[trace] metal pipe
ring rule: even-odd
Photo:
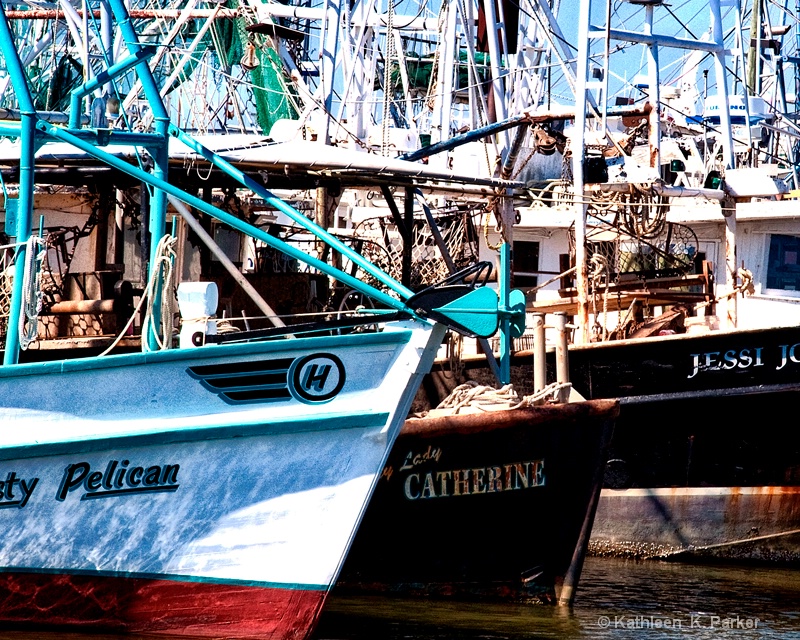
[[[533,335],[534,339],[533,360],[533,374],[534,394],[544,389],[546,385],[546,356],[545,321],[545,314],[536,312],[533,316]]]
[[[15,233],[17,242],[21,243],[16,252],[14,267],[13,289],[8,318],[4,364],[16,364],[19,358],[20,338],[18,328],[22,313],[23,297],[24,266],[27,260],[27,251],[26,244],[32,229],[35,156],[37,144],[36,124],[37,120],[35,106],[27,82],[27,77],[18,53],[14,46],[15,40],[8,23],[2,10],[0,10],[0,50],[3,54],[7,73],[10,77],[20,108],[21,115],[20,132],[21,137],[18,216]]]
[[[36,115],[39,119],[58,124],[68,124],[70,116],[63,112],[53,111],[37,111]],[[21,121],[21,113],[19,109],[0,108],[0,121]],[[91,120],[85,115],[80,118],[80,125],[88,124]]]
[[[191,213],[185,204],[173,196],[168,196],[169,201],[182,217],[195,234],[197,234],[228,272],[272,323],[275,327],[286,327],[285,323],[279,318],[275,312],[213,239]]]
[[[699,197],[721,201],[726,197],[725,190],[695,187],[685,187],[668,185],[660,182],[655,182],[650,186],[655,194],[670,197]],[[619,192],[626,193],[630,192],[631,186],[629,183],[607,183],[602,185],[587,185],[586,189],[592,192]]]
[[[507,118],[505,94],[505,72],[500,63],[502,56],[497,30],[497,18],[495,12],[495,0],[483,0],[483,5],[486,21],[486,35],[490,58],[490,68],[492,79],[491,87],[493,96],[493,103],[497,119],[502,121]],[[502,136],[501,151],[509,147],[508,135]]]
[[[661,158],[660,149],[661,128],[660,123],[660,83],[658,42],[647,46],[647,57],[649,84],[648,91],[648,102],[651,106],[649,118],[648,136],[649,150],[649,166],[655,169],[660,176],[660,162]],[[644,27],[646,34],[651,35],[653,25],[654,9],[653,5],[649,4],[645,6],[646,16]]]
[[[222,170],[294,221],[327,243],[358,266],[367,273],[405,298],[411,297],[413,292],[399,283],[365,259],[359,254],[290,206],[228,162],[215,153],[211,151],[176,127],[171,126],[169,132],[204,158]]]
[[[586,245],[586,225],[587,205],[584,195],[584,161],[586,126],[586,111],[582,108],[575,111],[575,135],[571,141],[573,176],[573,188],[575,224],[576,286],[577,294],[579,331],[576,337],[578,342],[584,343],[589,341],[589,330],[588,271]],[[575,96],[576,104],[584,104],[588,99],[587,83],[588,65],[590,53],[589,26],[591,0],[581,0],[578,21],[578,53]]]
[[[107,69],[71,92],[70,97],[70,105],[69,126],[74,129],[79,128],[81,119],[80,108],[80,102],[83,98],[141,63],[146,61],[156,53],[156,47],[141,48],[125,59]]]
[[[556,381],[559,383],[566,383],[570,382],[569,367],[568,334],[567,323],[567,314],[564,312],[558,312],[554,314],[555,318],[556,338]]]
[[[6,11],[6,17],[10,20],[65,20],[65,14],[64,10],[46,9],[35,9],[33,10],[14,10]],[[159,9],[130,9],[128,13],[132,19],[176,19],[185,13],[181,10]],[[206,18],[223,19],[235,19],[240,17],[240,12],[235,9],[224,9],[218,12],[213,9],[194,9],[189,14],[189,19],[202,19]],[[101,18],[101,10],[97,9],[89,12],[96,19]],[[83,17],[85,11],[75,10],[77,16]]]
[[[150,149],[154,161],[153,179],[166,182],[168,173],[169,156],[166,136],[170,125],[169,114],[161,98],[159,89],[149,65],[137,65],[138,82],[143,89],[155,121],[155,133],[164,137],[164,143]],[[149,228],[151,235],[149,269],[156,269],[158,243],[165,233],[166,223],[167,194],[162,188],[156,188],[151,198],[149,217]],[[110,0],[111,7],[123,38],[130,54],[135,56],[143,49],[149,49],[148,45],[141,44],[123,0]],[[158,350],[158,337],[155,332],[157,327],[161,324],[160,311],[161,286],[155,286],[153,294],[153,310],[152,321],[148,327],[143,327],[142,349]],[[173,27],[173,31],[181,24],[180,20]],[[130,96],[137,92],[132,89]]]
[[[40,121],[36,126],[40,131],[56,139],[68,143],[111,166],[170,195],[174,196],[190,206],[203,212],[241,232],[260,240],[269,246],[316,269],[373,298],[380,303],[397,310],[411,313],[410,309],[401,301],[325,263],[249,224],[185,192],[179,188],[88,143],[61,128]],[[280,200],[283,209],[291,207]],[[296,210],[295,215],[302,217]]]
[[[523,125],[556,120],[567,120],[576,118],[576,112],[574,108],[553,111],[549,110],[544,112],[536,110],[525,111],[500,122],[496,122],[453,137],[448,140],[425,147],[416,151],[399,156],[399,160],[414,161],[442,152],[447,151],[462,145],[491,135],[497,132]],[[613,108],[608,110],[608,115],[615,116],[647,116],[650,110],[639,108]],[[594,117],[595,113],[590,112],[583,117]]]
[[[260,18],[263,17],[266,22],[272,17],[301,19],[308,20],[323,20],[325,16],[324,7],[320,6],[314,8],[280,4],[276,2],[268,2],[258,6],[257,10]],[[420,17],[416,14],[394,14],[393,20],[403,26],[403,30],[410,31],[424,31],[437,32],[439,26],[437,17],[429,18]],[[387,13],[370,12],[364,20],[351,20],[351,26],[362,27],[371,27],[386,26],[389,22]]]
[[[500,378],[501,384],[510,384],[510,370],[511,354],[513,346],[513,339],[511,333],[511,325],[508,313],[509,309],[511,268],[511,244],[506,240],[499,249],[500,257],[500,272],[498,276],[499,285],[498,290],[501,313],[500,318]]]
[[[510,148],[509,149],[503,164],[501,172],[501,179],[505,180],[510,178],[523,143],[528,130],[522,128],[518,128]]]
[[[94,314],[113,313],[116,300],[110,299],[105,300],[71,300],[58,302],[52,305],[43,315],[50,314]]]
[[[724,38],[720,5],[720,0],[710,0],[712,38],[718,48],[714,51],[715,71],[717,82],[717,95],[719,100],[720,124],[722,132],[723,156],[726,168],[735,169],[735,160],[733,152],[733,142],[727,82],[727,70],[725,64],[725,57]]]
[[[608,31],[608,36],[612,39],[648,45],[658,45],[673,48],[704,51],[711,53],[725,53],[724,45],[713,41],[693,40],[656,34],[648,34],[632,31],[612,29]],[[591,27],[588,36],[593,39],[605,39],[607,30]]]

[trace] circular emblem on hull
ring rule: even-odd
[[[337,356],[327,353],[309,355],[295,360],[291,365],[288,376],[290,393],[301,402],[312,403],[323,403],[331,400],[341,391],[345,383],[346,377],[344,365]]]

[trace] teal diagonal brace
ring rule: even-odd
[[[154,55],[157,50],[155,46],[146,46],[136,51],[131,55],[93,78],[71,92],[70,103],[70,111],[69,128],[76,129],[80,128],[81,112],[80,102],[86,96],[140,64],[145,64]]]
[[[252,237],[340,281],[346,285],[369,296],[388,307],[415,315],[403,302],[312,256],[293,246],[286,243],[258,228],[225,212],[165,181],[102,150],[61,128],[40,121],[37,126],[40,130],[53,138],[70,144],[109,165],[178,199],[239,231]]]
[[[232,177],[301,226],[321,239],[350,260],[365,272],[370,275],[405,299],[410,298],[414,293],[380,269],[321,227],[280,199],[230,163],[172,124],[169,129],[170,135],[174,136],[193,151]]]

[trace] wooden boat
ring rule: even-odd
[[[337,584],[337,593],[376,592],[419,596],[564,604],[572,601],[586,551],[607,457],[607,446],[618,410],[616,400],[600,400],[415,418],[406,422],[386,464]],[[388,554],[383,541],[390,541]]]

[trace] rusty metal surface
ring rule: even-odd
[[[615,400],[592,400],[592,401],[555,405],[548,405],[526,408],[492,411],[489,421],[485,412],[413,419],[407,420],[401,430],[401,436],[433,437],[444,435],[473,433],[477,430],[490,431],[517,427],[523,425],[530,427],[556,422],[571,423],[582,420],[602,418],[615,419],[619,413],[619,403]]]
[[[37,9],[33,10],[6,10],[5,15],[8,20],[25,20],[42,19],[49,20],[56,19],[61,20],[65,19],[64,11],[52,9]],[[155,9],[132,9],[128,12],[132,18],[169,18],[176,19],[184,14],[183,10]],[[189,18],[202,18],[231,19],[239,17],[241,13],[237,10],[229,9],[216,10],[212,9],[197,9],[189,12]],[[101,14],[100,9],[88,12],[96,18],[100,18]],[[83,17],[85,11],[75,10],[76,15]]]
[[[698,558],[800,563],[800,486],[762,486],[758,487],[711,487],[651,489],[603,490],[595,519],[589,553],[596,555],[641,558],[680,559]]]

